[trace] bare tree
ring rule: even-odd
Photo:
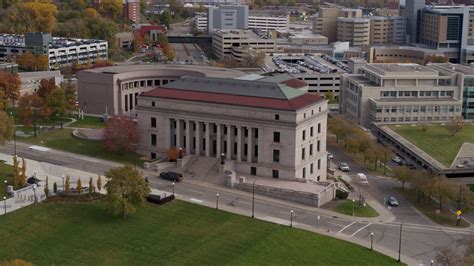
[[[448,266],[453,265],[458,265],[462,264],[462,260],[458,254],[450,248],[443,248],[443,249],[439,251],[435,258],[436,260],[439,264]]]
[[[450,122],[446,125],[448,132],[452,135],[450,136],[454,136],[462,130],[464,125],[464,121],[462,117],[456,117],[449,121]]]

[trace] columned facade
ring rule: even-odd
[[[165,118],[164,128],[165,136],[164,144],[167,149],[172,147],[181,148],[185,154],[198,155],[204,155],[207,157],[213,157],[220,158],[220,154],[224,154],[227,160],[231,160],[244,161],[250,163],[258,163],[259,153],[260,148],[258,134],[259,130],[257,127],[229,124],[173,118]],[[244,148],[242,153],[242,146]]]

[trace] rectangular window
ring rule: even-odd
[[[302,178],[306,178],[306,168],[303,168],[302,171]]]
[[[321,133],[321,123],[318,123],[318,127],[317,132],[318,134]]]
[[[274,132],[273,138],[273,142],[278,143],[280,143],[280,132]]]
[[[125,108],[126,113],[128,110],[128,97],[129,96],[125,95],[125,106],[124,104]]]
[[[156,146],[157,142],[156,134],[151,134],[151,144],[152,146]]]
[[[277,114],[275,114],[275,120],[279,120],[279,115]]]
[[[279,171],[277,170],[272,170],[272,177],[275,178],[279,178]]]
[[[250,170],[251,174],[252,175],[257,175],[257,168],[255,167],[251,167],[251,172]]]
[[[321,159],[318,159],[317,167],[319,171],[321,168]]]
[[[310,144],[309,151],[309,155],[312,156],[313,154],[313,144]]]
[[[310,174],[313,174],[313,167],[314,169],[313,165],[314,166],[312,162],[310,165]]]
[[[152,107],[155,107],[155,101],[152,101],[151,103]]]
[[[304,141],[306,138],[306,132],[304,129],[302,132],[302,140]]]
[[[313,137],[313,127],[310,127],[310,137]]]
[[[305,160],[305,148],[302,148],[302,160]]]
[[[318,140],[317,143],[317,152],[320,152],[320,140]]]
[[[150,154],[151,159],[156,159],[156,153],[152,152]]]
[[[280,162],[280,151],[278,150],[273,150],[273,162]]]
[[[151,117],[151,126],[152,128],[156,128],[156,118],[155,117]]]

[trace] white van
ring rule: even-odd
[[[369,183],[367,178],[365,174],[361,173],[357,173],[357,176],[359,180],[358,180],[361,185],[369,186],[368,185]]]

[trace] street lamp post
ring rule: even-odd
[[[294,211],[292,210],[290,210],[290,227],[294,226],[293,225],[293,215]]]
[[[374,233],[372,232],[370,233],[371,237],[371,244],[370,249],[372,252],[373,248],[373,241]]]
[[[255,184],[256,180],[255,179],[253,183],[252,196],[252,216],[250,217],[254,218],[254,208],[255,204],[254,206],[255,200]]]
[[[435,265],[434,264],[434,260],[431,260],[430,263],[431,266]]]
[[[65,177],[66,176],[62,175],[62,180],[63,184],[62,189],[63,187],[63,193],[65,189]]]
[[[402,233],[402,229],[403,223],[401,223],[400,226],[400,230],[399,245],[399,251],[398,262],[401,262],[401,245]]]
[[[14,153],[15,157],[17,155],[16,146],[16,128],[14,125],[14,130],[13,134],[14,140]],[[12,117],[13,119],[13,112],[10,112],[10,114]]]
[[[4,203],[4,213],[6,216],[6,201],[7,197],[5,196],[3,197]]]
[[[172,183],[172,188],[173,190],[172,189],[173,193],[173,197],[175,194],[175,182]]]
[[[36,184],[33,185],[34,197],[34,203],[37,203],[36,190]]]
[[[355,215],[354,204],[355,206],[355,201],[356,200],[352,199],[352,214],[353,218]]]
[[[218,209],[219,197],[219,193],[216,193],[216,211]]]
[[[8,181],[6,180],[4,181],[5,185],[5,195],[7,195],[8,191],[7,187],[8,185]]]

